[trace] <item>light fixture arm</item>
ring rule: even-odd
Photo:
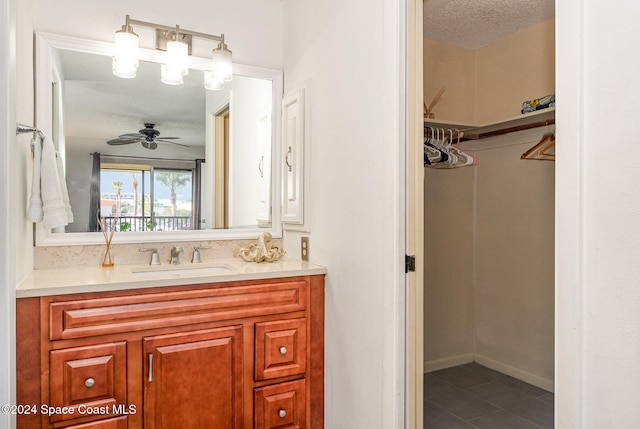
[[[219,42],[224,43],[224,34],[219,35],[212,35],[208,34],[184,29],[185,28],[174,27],[133,19],[131,19],[129,15],[126,15],[126,26],[137,25],[152,28],[169,32],[174,32],[179,31],[180,34],[185,34],[194,37],[202,38],[212,40]]]

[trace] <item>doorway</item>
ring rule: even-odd
[[[474,153],[480,157],[482,170],[458,174],[454,179],[430,176],[423,203],[425,221],[423,225],[426,258],[424,263],[425,285],[451,283],[451,275],[460,274],[464,279],[454,279],[459,287],[457,291],[443,287],[438,291],[428,290],[421,316],[425,317],[424,370],[432,371],[480,360],[490,368],[553,390],[554,370],[554,205],[554,163],[522,166],[532,175],[507,184],[519,187],[516,183],[534,185],[533,189],[545,203],[544,213],[536,212],[540,204],[531,202],[535,208],[516,223],[524,222],[522,229],[534,230],[533,254],[521,257],[532,262],[522,278],[513,267],[521,262],[514,251],[507,250],[512,246],[517,250],[517,225],[504,223],[519,216],[515,212],[522,208],[522,199],[509,206],[495,185],[512,180],[513,175],[500,178],[500,167],[519,169],[519,155],[538,142],[545,132],[553,131],[553,127],[544,127],[538,131],[530,130],[526,136],[518,135],[516,141],[510,136],[471,145]],[[440,332],[441,338],[436,340],[428,327],[458,321],[458,332]],[[435,110],[436,118],[449,119],[447,112],[461,109],[443,100]],[[481,124],[493,121],[484,110],[479,113],[470,112],[471,120]],[[515,323],[531,323],[530,332],[519,335],[517,328],[507,333]],[[462,264],[470,267],[464,275],[455,270],[460,264],[450,263],[448,268],[441,265],[463,257]],[[427,104],[441,87],[425,85],[425,100]],[[517,364],[520,358],[529,358],[542,348],[544,357],[535,356],[536,363]],[[436,254],[434,238],[440,232],[439,244],[450,246],[450,254],[443,250]],[[534,282],[545,290],[532,293],[528,277],[534,277]],[[433,209],[434,204],[452,204],[453,199],[459,206],[448,205],[453,210]],[[446,86],[451,101],[460,95],[455,87]],[[502,230],[511,231],[512,244],[508,232],[504,243],[498,244],[495,237],[504,235]],[[526,307],[528,303],[534,303],[544,309],[541,315]],[[442,348],[439,353],[431,353],[434,341],[439,341]],[[487,56],[474,53],[474,61],[483,62]],[[556,92],[553,85],[546,91],[536,93],[541,96]],[[550,55],[552,77],[555,68],[553,50]],[[428,302],[434,303],[435,297],[440,299],[439,305],[430,309]],[[491,214],[491,206],[503,210],[496,216]],[[440,226],[430,232],[434,219],[440,221]],[[444,278],[435,280],[429,276],[435,273]],[[502,309],[495,309],[496,302],[504,304]],[[494,103],[501,99],[494,90]],[[449,67],[449,75],[455,74],[455,67]],[[529,190],[523,190],[526,205]],[[518,350],[508,350],[509,342]],[[470,302],[460,303],[461,295]],[[427,64],[423,73],[432,72]],[[528,98],[518,95],[520,103]],[[458,237],[453,241],[447,231]],[[456,302],[447,310],[446,303]],[[526,352],[528,346],[534,349],[532,353]],[[439,57],[444,63],[451,58]],[[450,245],[461,238],[462,243]],[[493,352],[501,348],[502,355]]]

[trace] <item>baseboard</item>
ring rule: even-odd
[[[423,371],[426,373],[439,370],[448,368],[460,365],[473,362],[475,356],[471,353],[465,354],[424,362]]]
[[[507,375],[523,381],[527,383],[551,392],[554,392],[554,381],[536,375],[531,373],[511,366],[479,354],[470,353],[424,362],[424,373],[431,372],[473,362]]]
[[[516,368],[482,355],[474,354],[473,359],[476,363],[499,372],[523,381],[527,383],[551,392],[554,392],[554,381],[544,378],[523,370]]]

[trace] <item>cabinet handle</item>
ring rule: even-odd
[[[291,172],[292,170],[292,164],[290,164],[289,159],[289,155],[291,154],[292,148],[290,145],[288,148],[288,151],[285,157],[285,162],[288,168],[288,171]]]
[[[153,354],[151,353],[148,355],[149,363],[148,382],[152,382],[153,381],[152,374],[153,358]]]
[[[287,414],[287,413],[284,409],[280,409],[278,413],[279,417],[281,418],[285,418]]]
[[[259,173],[260,171],[260,177],[264,177],[264,156],[265,155],[261,156],[258,167]]]
[[[87,388],[91,388],[92,387],[95,385],[95,380],[92,378],[87,378],[84,383]]]
[[[281,347],[279,350],[279,351],[281,354],[282,355],[286,355],[287,351],[287,348],[285,347]]]

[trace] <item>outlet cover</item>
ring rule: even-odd
[[[304,261],[308,261],[309,253],[309,237],[301,237],[301,259]]]

